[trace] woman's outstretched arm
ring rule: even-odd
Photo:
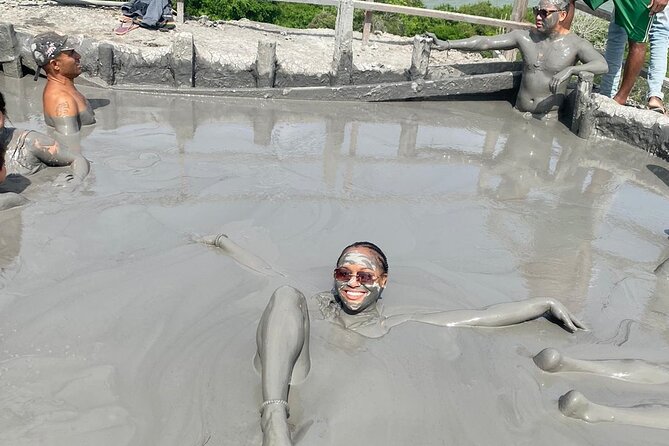
[[[500,327],[513,325],[537,318],[545,314],[549,314],[561,322],[565,329],[571,332],[581,329],[586,329],[585,325],[570,313],[562,303],[555,299],[547,298],[535,298],[523,301],[497,304],[484,309],[468,310],[440,311],[391,316],[385,321],[388,328],[409,321],[419,322],[441,326],[467,326]]]

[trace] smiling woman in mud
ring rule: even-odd
[[[385,255],[380,248],[370,242],[357,242],[346,247],[338,258],[334,274],[334,283],[331,291],[318,294],[314,299],[322,316],[346,330],[350,330],[368,338],[380,338],[396,325],[411,321],[446,327],[464,326],[499,327],[513,325],[548,314],[562,323],[565,328],[571,332],[585,328],[558,300],[546,298],[539,298],[518,302],[501,303],[481,310],[429,311],[407,314],[384,315],[378,303],[388,279],[388,263]],[[263,436],[263,446],[292,445],[287,419],[289,415],[288,398],[290,384],[302,381],[308,374],[311,366],[309,351],[310,321],[307,301],[302,293],[293,287],[283,286],[274,292],[261,318],[257,332],[257,353],[255,359],[256,368],[261,372],[263,401],[260,407]]]
[[[18,129],[4,126],[7,114],[4,96],[0,92],[0,183],[5,180],[7,174],[31,175],[48,166],[72,166],[72,173],[62,174],[56,182],[61,183],[68,183],[75,185],[81,182],[89,172],[89,162],[80,154],[74,153],[68,150],[51,137],[35,131]],[[10,194],[7,192],[2,195]]]

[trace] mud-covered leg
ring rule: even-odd
[[[29,201],[26,198],[20,195],[13,192],[5,192],[0,194],[0,211],[23,205]]]
[[[590,401],[582,394],[576,390],[572,390],[563,395],[559,400],[559,409],[566,416],[592,423],[599,422],[611,422],[665,429],[669,429],[669,407],[661,405],[642,405],[626,408],[613,407],[596,404]]]
[[[306,377],[310,367],[309,348],[309,318],[306,299],[302,293],[292,287],[284,286],[274,292],[262,316],[257,332],[257,344],[256,367],[261,371],[263,400],[261,408],[261,425],[263,432],[263,446],[292,446],[287,420],[289,413],[287,403],[290,384]]]
[[[639,359],[619,359],[591,360],[577,359],[562,355],[559,351],[553,348],[546,348],[536,355],[533,359],[536,365],[543,370],[550,373],[565,372],[576,372],[589,373],[625,381],[647,384],[664,384],[669,382],[669,368]]]

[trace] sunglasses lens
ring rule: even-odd
[[[342,282],[349,282],[354,275],[350,271],[343,269],[334,269],[334,276],[335,280]],[[373,284],[375,280],[374,274],[367,272],[358,272],[355,276],[358,282],[365,285]]]
[[[362,284],[368,285],[373,283],[375,278],[373,274],[365,272],[359,272],[358,274],[357,272],[358,281]]]
[[[348,282],[352,276],[350,271],[339,269],[335,269],[334,272],[334,276],[337,281]]]

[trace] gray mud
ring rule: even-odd
[[[83,188],[70,193],[50,184],[59,169],[50,169],[30,178],[22,192],[32,203],[0,214],[0,445],[117,446],[260,445],[260,379],[253,370],[256,325],[272,291],[282,283],[298,287],[308,296],[331,287],[331,272],[340,249],[349,242],[368,238],[383,247],[390,260],[390,280],[384,296],[385,307],[458,309],[541,296],[558,297],[592,329],[572,335],[542,319],[506,329],[443,328],[407,323],[377,341],[337,330],[327,322],[312,323],[312,369],[308,379],[290,392],[291,418],[300,445],[605,445],[667,445],[667,431],[606,423],[591,425],[561,416],[557,398],[574,387],[599,404],[622,406],[669,401],[669,387],[614,382],[589,375],[551,375],[536,368],[531,357],[549,345],[570,356],[593,359],[637,358],[660,364],[669,363],[669,299],[666,268],[655,269],[669,254],[669,185],[661,179],[669,164],[623,144],[597,141],[592,148],[561,125],[524,119],[506,102],[444,102],[369,104],[239,100],[157,96],[81,88],[88,98],[111,102],[95,110],[98,123],[81,140],[82,152],[92,161],[92,172]],[[43,83],[0,79],[12,125],[44,131],[39,100]],[[191,234],[227,234],[239,247],[278,268],[286,277],[262,275],[214,249],[191,241]]]

